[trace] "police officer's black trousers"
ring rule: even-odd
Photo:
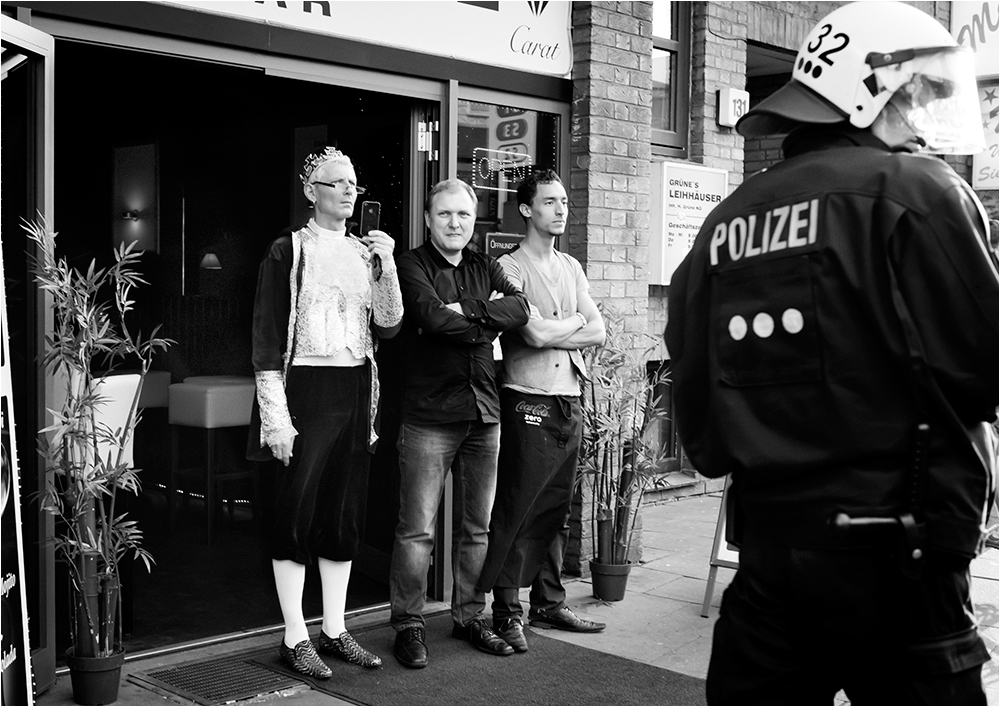
[[[748,531],[740,550],[740,568],[724,596],[715,629],[707,685],[708,704],[831,705],[838,690],[844,689],[851,704],[908,705],[931,704],[986,704],[980,668],[990,657],[973,623],[968,563],[959,559],[930,558],[919,580],[907,579],[899,569],[898,548],[817,550],[795,549]]]

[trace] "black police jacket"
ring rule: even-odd
[[[998,396],[998,278],[986,251],[987,227],[983,210],[970,187],[941,159],[892,152],[866,130],[802,128],[787,137],[784,162],[751,177],[709,214],[690,252],[673,276],[669,294],[669,320],[665,336],[672,363],[677,422],[685,449],[699,471],[711,478],[733,473],[736,499],[748,522],[804,539],[839,510],[854,516],[892,516],[912,509],[927,520],[930,547],[972,557],[979,547],[985,515],[995,492],[994,473],[970,444],[969,430],[996,419]],[[913,432],[920,422],[931,425],[931,443],[923,494],[913,502],[908,493],[906,470],[913,453]]]

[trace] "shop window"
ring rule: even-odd
[[[560,115],[538,111],[460,99],[458,109],[458,178],[473,186],[479,200],[476,227],[470,247],[477,251],[497,256],[514,245],[524,233],[524,222],[517,210],[516,189],[521,179],[533,168],[559,168],[558,144]]]
[[[688,139],[688,125],[690,61],[690,4],[685,2],[657,2],[653,4],[652,107],[652,141],[655,151],[680,157],[687,151]]]

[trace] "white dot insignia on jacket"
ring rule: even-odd
[[[798,309],[790,308],[783,313],[781,318],[783,327],[788,333],[793,334],[799,333],[803,329],[804,323],[804,319],[802,314]]]
[[[753,317],[752,324],[753,331],[756,336],[763,339],[769,338],[773,334],[775,327],[774,317],[765,312],[759,312]],[[788,308],[782,313],[781,320],[782,326],[786,332],[793,335],[802,331],[804,327],[804,319],[801,311],[795,308]],[[729,320],[728,329],[731,338],[735,341],[741,341],[746,337],[749,327],[746,319],[740,315],[735,315]]]
[[[774,321],[772,317],[764,311],[755,315],[753,322],[753,330],[756,335],[761,338],[766,338],[770,337],[774,330]]]
[[[729,332],[734,341],[741,341],[746,335],[748,331],[748,326],[745,318],[739,315],[735,315],[730,319],[729,326]]]

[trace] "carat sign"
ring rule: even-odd
[[[300,30],[535,73],[569,77],[572,69],[571,2],[565,1],[497,0],[493,1],[393,0],[337,0],[318,2],[227,0],[204,1],[192,0],[160,0],[160,4],[184,7],[193,11],[236,17],[250,21]]]

